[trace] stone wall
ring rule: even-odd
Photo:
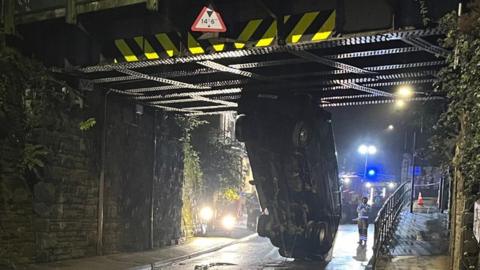
[[[170,244],[172,240],[180,238],[181,203],[181,193],[183,177],[183,161],[182,148],[180,140],[182,133],[173,116],[155,111],[145,107],[143,115],[135,114],[135,104],[123,104],[122,106],[110,105],[108,112],[107,147],[105,183],[105,207],[104,252],[108,253],[120,251],[135,251],[149,249],[151,245],[158,247]],[[151,211],[153,211],[153,244],[151,240]]]
[[[98,182],[95,169],[92,165],[94,149],[89,134],[80,131],[78,127],[79,119],[65,123],[65,130],[45,131],[39,138],[41,143],[47,146],[51,152],[47,158],[43,179],[33,185],[33,230],[35,237],[35,248],[36,252],[34,260],[38,262],[45,262],[94,255],[96,251],[95,246],[96,240],[96,218],[98,199]]]
[[[20,264],[61,260],[97,255],[97,219],[102,129],[103,125],[103,91],[89,93],[84,108],[75,112],[68,112],[62,130],[42,130],[36,137],[37,141],[51,149],[40,179],[30,182],[0,179],[0,240],[0,269],[8,269]],[[183,133],[172,115],[145,108],[143,114],[135,114],[135,104],[111,94],[108,98],[104,202],[103,254],[130,251],[139,251],[168,244],[180,237],[181,195],[183,172],[183,156],[180,138]],[[97,125],[88,131],[80,131],[78,123],[91,115],[97,119]],[[152,209],[153,213],[153,246],[151,242]],[[2,158],[9,150],[2,148]]]
[[[29,263],[34,256],[35,248],[35,238],[32,229],[32,214],[33,210],[31,193],[25,183],[19,179],[3,177],[5,172],[2,172],[2,177],[0,180],[0,270],[10,266],[12,256],[19,263]],[[18,153],[12,149],[0,149],[2,161],[8,158],[13,162],[17,162],[16,157]]]

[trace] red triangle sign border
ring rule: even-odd
[[[218,23],[219,23],[221,27],[220,29],[216,28],[206,28],[196,27],[199,23],[204,14],[208,12],[209,7],[205,6],[204,6],[202,10],[195,20],[191,28],[191,31],[202,32],[226,32],[226,27],[220,14],[212,8],[210,8],[217,17],[218,19]]]

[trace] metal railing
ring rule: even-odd
[[[369,263],[372,269],[375,269],[377,259],[382,253],[387,251],[387,246],[396,229],[397,222],[397,218],[405,203],[409,201],[409,195],[410,187],[409,182],[405,182],[398,187],[393,194],[390,195],[381,208],[378,213],[374,223],[374,238],[373,255]]]

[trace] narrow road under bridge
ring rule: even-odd
[[[272,246],[267,238],[256,237],[246,242],[242,242],[225,248],[218,251],[167,266],[163,269],[185,270],[200,269],[263,269],[267,270],[282,269],[322,269],[331,270],[342,269],[357,270],[364,269],[372,255],[373,233],[373,226],[369,226],[369,240],[366,247],[357,246],[358,234],[356,225],[351,225],[347,224],[339,227],[331,262],[327,264],[310,261],[298,261],[281,257],[278,253],[278,249]]]

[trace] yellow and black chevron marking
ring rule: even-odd
[[[249,21],[240,27],[236,27],[238,32],[231,31],[227,33],[220,33],[219,38],[202,39],[202,33],[194,32],[188,32],[183,34],[171,33],[161,33],[149,36],[141,36],[132,38],[115,40],[114,45],[116,53],[114,57],[117,61],[124,62],[130,62],[179,56],[180,55],[194,55],[255,47],[264,47],[274,45],[278,37],[278,22],[270,18],[265,19],[257,19]],[[336,14],[335,10],[327,10],[325,11],[316,11],[295,15],[288,15],[283,18],[282,27],[287,43],[292,44],[303,42],[317,42],[331,38],[335,28]],[[225,42],[225,37],[229,37],[229,40],[235,40],[235,42]]]
[[[335,28],[336,14],[335,10],[328,11],[320,11],[310,12],[300,15],[294,15],[286,22],[285,27],[286,33],[288,33],[286,40],[287,43],[294,43],[311,41],[315,42],[324,40],[329,38],[332,34]]]
[[[131,62],[145,60],[151,60],[170,57],[179,56],[179,48],[180,40],[176,34],[172,34],[168,35],[164,33],[158,33],[160,34],[145,36],[141,36],[125,39],[118,39],[114,41],[116,50],[115,59],[121,62]]]

